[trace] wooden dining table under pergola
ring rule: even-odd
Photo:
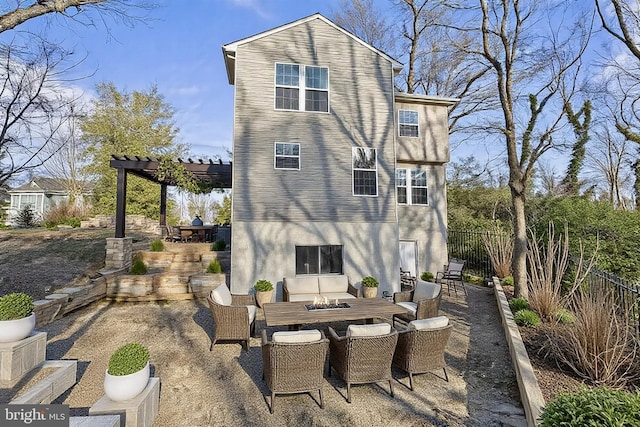
[[[161,186],[160,202],[160,225],[162,230],[166,230],[166,207],[167,187],[178,185],[172,177],[158,178],[158,169],[161,163],[160,158],[119,155],[112,154],[110,163],[111,167],[117,169],[117,186],[116,207],[115,238],[125,238],[127,174],[131,174],[156,183]],[[205,183],[213,188],[228,189],[232,188],[232,162],[225,163],[220,160],[216,161],[211,160],[205,161],[201,159],[193,160],[189,158],[185,161],[179,157],[174,163],[181,166],[187,171],[191,173],[196,180]]]

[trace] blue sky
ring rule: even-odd
[[[45,31],[46,37],[76,51],[78,58],[87,57],[75,71],[76,75],[90,76],[75,83],[89,96],[93,96],[96,83],[111,80],[119,89],[134,90],[146,90],[154,84],[176,110],[176,125],[180,128],[179,139],[192,146],[192,154],[205,158],[219,155],[227,159],[225,148],[231,149],[233,117],[233,86],[228,84],[221,48],[225,44],[272,28],[318,12],[330,17],[339,7],[339,0],[325,0],[313,2],[294,0],[191,0],[187,1],[157,0],[158,7],[151,11],[146,24],[138,23],[132,27],[119,22],[107,21],[108,29],[100,22],[94,27],[71,22],[62,18],[37,18],[18,28],[24,30]]]

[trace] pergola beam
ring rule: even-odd
[[[161,185],[160,216],[160,226],[164,229],[166,225],[166,201],[167,187],[177,185],[172,178],[158,179],[157,172],[160,162],[158,158],[132,156],[111,155],[110,167],[116,168],[118,172],[117,185],[116,216],[116,227],[115,238],[125,238],[126,196],[126,188],[127,174],[129,173]],[[193,174],[196,179],[202,182],[210,183],[219,188],[232,188],[232,162],[226,164],[219,160],[215,164],[210,158],[207,163],[200,159],[196,162],[190,158],[186,162],[179,157],[174,163],[181,165],[184,169]]]

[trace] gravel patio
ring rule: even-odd
[[[210,312],[204,301],[179,301],[164,303],[95,303],[42,328],[48,335],[47,359],[78,359],[78,384],[54,402],[71,405],[71,415],[87,415],[90,406],[103,396],[102,383],[110,354],[123,343],[137,341],[149,346],[154,375],[161,379],[160,413],[153,426],[244,426],[265,425],[288,426],[312,425],[321,426],[349,425],[356,426],[526,426],[515,378],[491,288],[467,285],[468,296],[444,293],[441,309],[455,325],[448,345],[446,357],[449,382],[438,372],[414,376],[415,391],[409,391],[407,374],[394,369],[395,399],[389,395],[387,384],[352,386],[352,404],[346,402],[346,385],[334,376],[326,378],[324,390],[325,410],[319,408],[316,395],[303,394],[278,396],[275,415],[270,415],[267,403],[269,393],[262,379],[259,331],[265,328],[262,311],[258,310],[256,337],[251,339],[249,352],[244,352],[238,343],[216,344],[213,351],[209,351],[212,323]],[[344,332],[345,323],[331,325]],[[283,328],[268,328],[269,334]],[[313,325],[322,328],[328,325]]]

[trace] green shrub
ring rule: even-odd
[[[22,227],[35,227],[38,223],[36,215],[31,205],[25,205],[19,212],[15,222]]]
[[[502,281],[502,283],[503,285],[512,286],[514,285],[514,280],[512,276],[506,276]]]
[[[154,239],[150,244],[150,250],[153,252],[162,252],[164,249],[164,244],[162,239]]]
[[[523,309],[516,312],[514,316],[514,319],[517,325],[522,326],[530,327],[534,327],[538,326],[541,322],[539,315],[535,312],[529,309]]]
[[[217,251],[224,251],[226,247],[226,242],[223,240],[218,240],[213,243],[213,245],[212,250]]]
[[[147,273],[147,268],[144,262],[141,258],[140,258],[135,257],[133,261],[131,269],[131,274],[136,275],[143,275]]]
[[[366,276],[361,280],[362,286],[367,287],[376,287],[380,286],[378,281],[375,277],[371,276]]]
[[[210,261],[206,271],[208,273],[221,273],[223,272],[222,267],[218,259],[213,259],[215,260]]]
[[[569,426],[636,426],[640,425],[640,391],[633,393],[613,390],[603,387],[593,389],[586,389],[573,393],[561,393],[545,407],[539,419],[542,427]]]
[[[426,271],[424,272],[422,272],[420,277],[422,281],[432,282],[434,278],[434,277],[433,273]]]
[[[149,350],[144,346],[138,343],[128,343],[117,349],[112,355],[109,361],[108,372],[110,375],[119,376],[128,375],[139,371],[144,368],[149,360]]]
[[[509,306],[513,314],[521,310],[530,308],[529,302],[525,298],[519,297],[518,298],[514,298],[509,301]]]
[[[273,286],[271,282],[267,280],[263,279],[259,279],[254,286],[254,289],[259,292],[262,292],[269,291],[273,290]]]
[[[554,314],[554,319],[560,323],[565,324],[571,324],[575,322],[575,316],[570,312],[564,309],[558,309]]]
[[[0,320],[15,320],[30,316],[33,312],[34,306],[33,298],[27,294],[21,293],[11,293],[0,298]]]

